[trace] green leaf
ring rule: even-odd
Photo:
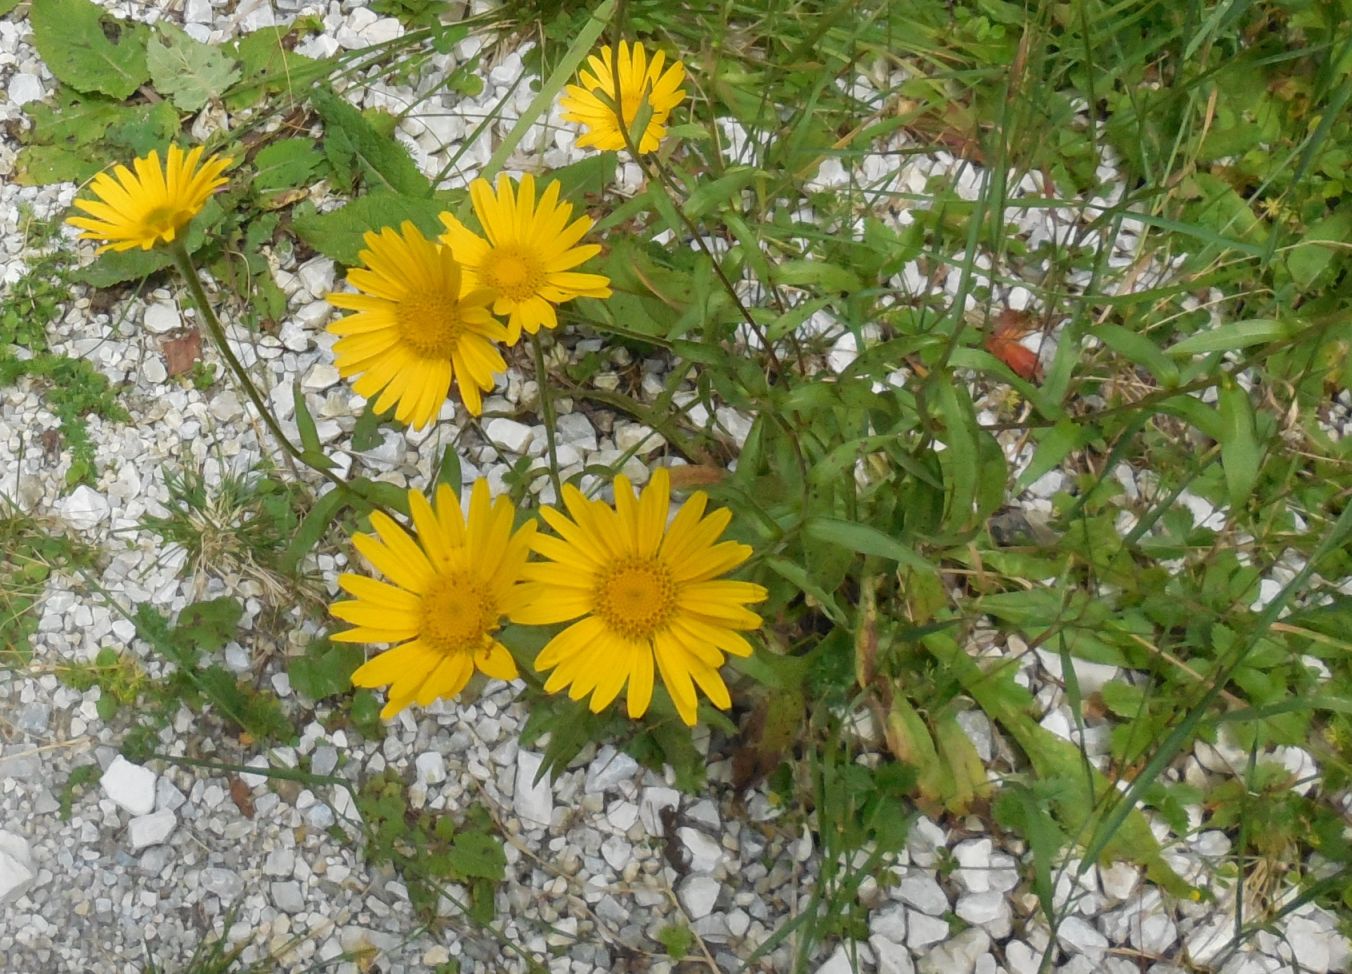
[[[335,211],[319,215],[311,206],[298,206],[292,225],[298,236],[322,254],[349,266],[360,263],[359,253],[364,247],[363,236],[366,232],[389,226],[397,227],[405,220],[410,220],[431,238],[439,235],[443,228],[438,218],[439,214],[447,210],[446,204],[438,200],[380,191],[356,199]]]
[[[1254,410],[1247,391],[1242,388],[1227,373],[1220,384],[1218,406],[1221,419],[1221,434],[1219,438],[1221,457],[1231,511],[1236,514],[1244,509],[1261,470],[1262,452],[1257,433]]]
[[[317,426],[309,410],[300,381],[296,380],[293,385],[293,396],[294,414],[305,458],[309,462],[326,469],[331,468],[335,463],[326,453],[317,432]]]
[[[17,172],[14,180],[20,185],[37,186],[60,182],[84,182],[103,168],[103,164],[94,158],[88,150],[68,147],[64,145],[23,145],[16,159]]]
[[[212,100],[220,97],[228,87],[241,77],[239,65],[217,48],[197,41],[177,27],[161,22],[158,27],[165,40],[151,37],[146,48],[146,62],[156,90],[170,99],[175,107],[183,111],[196,111]]]
[[[429,180],[418,168],[403,147],[390,137],[379,133],[359,110],[327,88],[318,88],[310,95],[310,100],[325,122],[326,146],[326,154],[335,162],[335,155],[343,159],[351,159],[359,168],[367,185],[373,190],[384,190],[412,197],[428,197],[433,189]]]
[[[1296,285],[1302,289],[1308,289],[1319,275],[1328,267],[1339,250],[1352,235],[1352,209],[1344,207],[1306,228],[1303,240],[1289,251],[1286,256],[1287,267]]]
[[[263,29],[244,35],[234,44],[233,53],[243,66],[243,78],[233,86],[224,99],[227,107],[233,111],[252,105],[267,94],[287,92],[287,104],[293,104],[305,96],[316,81],[327,75],[332,68],[330,61],[311,59],[287,49],[297,28],[293,23],[290,29]]]
[[[480,878],[500,882],[504,877],[507,863],[500,839],[483,832],[471,831],[456,833],[449,855],[452,868],[463,878]]]
[[[870,525],[834,517],[815,516],[807,519],[803,528],[805,535],[816,540],[836,545],[860,554],[876,556],[924,570],[930,569],[929,563],[904,544]]]
[[[1271,319],[1252,319],[1227,324],[1215,329],[1194,334],[1170,347],[1167,353],[1172,356],[1183,356],[1221,351],[1232,351],[1251,346],[1281,340],[1291,336],[1292,330],[1286,323]]]
[[[49,68],[58,79],[81,92],[97,92],[118,99],[125,99],[150,77],[146,56],[147,29],[140,25],[107,16],[101,7],[89,0],[34,0],[29,16],[34,32],[35,45]]]
[[[302,186],[314,171],[323,161],[323,155],[309,139],[293,138],[277,141],[260,150],[253,160],[257,173],[252,182],[252,187],[261,193]]]
[[[114,148],[124,149],[134,156],[144,156],[154,149],[163,149],[179,132],[179,116],[169,102],[161,101],[157,103],[133,106],[127,109],[120,119],[109,128],[106,138],[107,143]]]
[[[288,674],[292,687],[299,693],[313,702],[351,690],[351,674],[362,664],[364,655],[360,648],[349,644],[333,643],[326,639],[321,639],[311,644],[304,656],[293,659],[288,666]]]
[[[222,597],[217,599],[190,604],[181,611],[173,637],[180,645],[213,652],[222,648],[234,638],[244,608],[239,601],[230,597]]]

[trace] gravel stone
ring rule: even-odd
[[[155,808],[157,775],[148,769],[129,762],[119,754],[113,760],[100,779],[101,788],[108,798],[134,816],[145,816]]]

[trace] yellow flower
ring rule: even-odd
[[[509,681],[519,675],[511,655],[493,636],[503,616],[514,619],[526,604],[530,586],[518,583],[536,530],[533,521],[512,532],[515,510],[506,496],[490,501],[487,481],[479,480],[472,490],[467,519],[453,490],[444,484],[437,489],[435,508],[418,490],[408,493],[417,542],[393,520],[378,511],[370,516],[377,535],[356,534],[352,539],[359,552],[394,584],[351,573],[341,574],[338,584],[357,600],[334,603],[332,614],[356,627],[333,635],[334,641],[401,644],[367,661],[353,673],[353,685],[365,687],[391,686],[381,717],[391,717],[413,702],[425,707],[438,697],[452,697],[461,691],[476,668],[489,676]]]
[[[139,247],[146,251],[159,242],[170,243],[200,211],[213,191],[228,182],[221,174],[232,160],[222,156],[212,156],[199,166],[204,149],[199,146],[185,154],[178,145],[170,145],[167,152],[167,166],[162,168],[158,152],[153,150],[145,157],[134,160],[135,173],[124,165],[116,165],[113,176],[103,171],[93,177],[90,188],[98,199],[76,199],[73,205],[91,215],[70,217],[66,222],[85,231],[79,238],[109,241],[97,251],[124,251]]]
[[[391,226],[364,235],[366,247],[359,255],[365,267],[350,269],[346,279],[362,293],[331,293],[326,298],[332,305],[358,311],[329,325],[327,330],[342,337],[334,346],[337,368],[344,378],[360,373],[353,390],[369,399],[380,393],[374,407],[379,413],[396,403],[395,419],[421,429],[435,418],[453,383],[457,384],[468,411],[477,416],[482,410],[481,392],[493,389],[495,372],[504,372],[507,366],[494,343],[506,339],[506,328],[488,314],[493,292],[483,289],[463,292],[461,268],[448,247],[430,241],[408,220],[397,233]]]
[[[579,71],[578,85],[568,84],[560,105],[564,110],[563,119],[585,125],[589,131],[577,140],[578,147],[593,146],[601,150],[619,150],[627,147],[616,110],[618,104],[626,132],[632,128],[645,101],[652,113],[643,131],[630,133],[640,153],[646,153],[656,149],[665,135],[668,116],[687,94],[680,86],[685,77],[685,68],[678,59],[663,72],[664,51],[654,51],[650,61],[642,44],[635,43],[631,51],[627,42],[620,41],[618,66],[619,98],[614,91],[617,73],[612,48],[604,45],[599,56],[591,55],[588,59],[589,69]]]
[[[540,327],[555,328],[557,323],[554,305],[579,297],[605,298],[611,294],[608,277],[571,271],[601,250],[599,244],[576,245],[594,223],[585,215],[569,223],[573,205],[558,201],[560,184],[556,179],[547,186],[536,205],[534,177],[525,174],[514,196],[511,181],[504,175],[498,176],[496,196],[486,180],[477,178],[469,187],[475,213],[488,239],[476,235],[449,212],[440,216],[447,229],[441,239],[470,273],[471,283],[496,292],[494,314],[507,317],[508,344],[515,344],[523,330],[535,334]]]
[[[704,515],[708,496],[696,491],[668,525],[670,482],[666,469],[659,469],[637,500],[626,476],[615,479],[615,507],[585,497],[571,484],[563,488],[568,516],[546,506],[540,514],[561,537],[535,536],[533,549],[551,561],[528,564],[524,577],[538,583],[529,606],[516,619],[526,624],[549,624],[582,618],[549,641],[534,663],[539,671],[553,670],[544,687],[550,693],[568,687],[574,701],[591,694],[590,709],[600,713],[628,683],[628,716],[637,718],[647,711],[653,690],[654,664],[682,719],[690,726],[696,722],[696,686],[720,709],[730,707],[730,695],[719,673],[725,653],[745,657],[753,650],[738,631],[759,628],[763,620],[744,605],[764,600],[768,594],[761,585],[717,578],[748,559],[752,549],[735,541],[716,543],[732,516],[726,508]]]

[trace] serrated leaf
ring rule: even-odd
[[[365,182],[373,190],[384,190],[412,197],[428,197],[432,190],[430,180],[422,173],[404,148],[391,137],[382,134],[352,105],[326,88],[319,88],[310,95],[311,102],[324,120],[326,143],[332,141],[339,151],[332,151],[326,144],[326,154],[334,164],[336,155],[352,159],[361,172]]]
[[[143,156],[153,149],[162,149],[179,132],[179,116],[168,102],[161,101],[153,104],[133,106],[114,124],[107,131],[106,140],[110,145],[125,149],[133,156]]]
[[[102,163],[91,158],[87,151],[60,145],[29,145],[21,148],[16,159],[16,172],[15,180],[19,185],[36,186],[60,182],[84,182],[103,168]]]
[[[449,853],[449,859],[453,869],[463,878],[479,878],[500,882],[505,875],[506,859],[500,840],[484,832],[461,832],[456,835]]]
[[[181,644],[210,652],[223,648],[234,636],[244,609],[239,601],[229,596],[195,603],[184,608],[180,614],[173,637]]]
[[[103,9],[89,0],[34,0],[29,16],[34,32],[35,45],[51,71],[59,80],[82,92],[97,92],[118,99],[125,99],[150,77],[146,59],[147,30],[143,26],[106,15]]]
[[[303,696],[315,702],[351,689],[351,675],[362,663],[364,654],[360,648],[352,645],[331,643],[321,639],[306,655],[292,660],[287,670],[292,687]]]
[[[170,99],[175,107],[183,111],[197,111],[213,99],[221,96],[228,87],[241,77],[239,65],[218,48],[197,41],[177,27],[162,23],[158,26],[164,39],[151,38],[146,45],[146,63],[156,90]]]
[[[304,95],[316,80],[327,75],[331,68],[329,60],[317,60],[288,50],[286,46],[296,28],[294,24],[289,30],[279,28],[259,30],[239,38],[232,51],[242,65],[242,79],[234,84],[224,99],[227,107],[233,111],[254,104],[268,94],[286,91],[294,102],[296,93]]]
[[[258,172],[251,185],[260,192],[269,192],[303,185],[316,168],[323,162],[323,156],[310,140],[297,138],[280,140],[260,150],[253,160]]]
[[[403,220],[410,220],[431,238],[438,235],[443,228],[437,216],[449,207],[442,201],[382,191],[358,198],[333,212],[320,214],[307,207],[299,207],[291,225],[300,238],[322,254],[349,266],[359,264],[359,252],[365,247],[362,238],[366,232],[388,226],[398,226]]]

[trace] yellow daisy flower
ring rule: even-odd
[[[594,223],[585,215],[569,223],[573,205],[558,200],[561,185],[557,179],[548,185],[536,204],[534,177],[525,174],[514,196],[511,181],[504,175],[498,175],[496,196],[486,179],[475,179],[469,188],[476,216],[488,239],[478,236],[448,212],[440,215],[447,232],[440,237],[470,274],[470,283],[493,290],[497,295],[493,310],[498,316],[507,316],[508,344],[515,344],[523,329],[532,335],[541,327],[557,327],[554,305],[579,297],[605,298],[612,294],[607,276],[576,272],[572,269],[601,251],[597,244],[576,245]]]
[[[506,327],[491,317],[488,308],[494,294],[485,288],[466,292],[462,287],[462,271],[450,248],[428,240],[411,221],[405,221],[398,232],[390,227],[363,235],[366,247],[359,255],[364,267],[350,269],[346,279],[362,293],[330,293],[328,303],[358,312],[330,324],[327,330],[342,337],[334,346],[337,368],[344,378],[360,374],[352,386],[356,392],[369,399],[380,393],[374,408],[380,413],[395,403],[395,419],[419,429],[433,421],[454,382],[468,410],[476,416],[482,412],[481,392],[493,389],[495,372],[505,372],[506,364],[494,343],[506,339]]]
[[[408,492],[416,541],[392,519],[377,511],[370,516],[376,535],[355,534],[352,541],[359,552],[394,584],[357,574],[343,573],[338,584],[357,599],[332,604],[332,614],[356,627],[333,635],[334,641],[401,644],[370,659],[352,674],[353,685],[367,687],[391,686],[381,717],[389,718],[413,702],[425,707],[438,697],[453,697],[463,689],[475,669],[497,679],[514,680],[519,673],[508,650],[492,636],[504,616],[515,619],[526,605],[530,587],[519,582],[536,528],[532,521],[513,532],[515,509],[506,496],[491,501],[486,480],[473,485],[467,519],[455,493],[448,485],[439,485],[434,506],[418,491]]]
[[[599,55],[589,55],[587,67],[579,72],[579,84],[569,84],[559,104],[564,110],[563,119],[584,125],[589,130],[576,141],[579,147],[593,146],[601,150],[619,150],[627,147],[616,110],[618,104],[625,131],[632,128],[645,101],[652,112],[642,133],[630,133],[640,153],[656,150],[665,134],[670,113],[685,97],[686,93],[680,86],[686,76],[684,66],[678,59],[663,71],[665,53],[659,50],[653,52],[650,61],[642,43],[635,43],[632,48],[621,40],[618,65],[619,97],[615,93],[616,67],[611,46],[603,46]]]
[[[567,687],[574,701],[590,694],[590,710],[598,713],[613,701],[627,682],[627,714],[636,719],[648,710],[653,689],[654,665],[685,724],[696,724],[696,686],[720,709],[730,707],[730,695],[719,673],[725,654],[748,656],[753,649],[737,631],[760,628],[763,620],[744,606],[766,599],[766,589],[754,583],[718,579],[750,557],[750,547],[731,541],[716,543],[732,516],[726,508],[705,515],[707,495],[696,491],[668,525],[670,482],[666,469],[658,469],[637,500],[626,476],[615,477],[615,507],[585,497],[574,486],[565,485],[563,497],[568,516],[546,506],[540,514],[560,537],[536,535],[533,550],[552,561],[528,564],[524,577],[538,584],[530,605],[514,619],[531,625],[579,620],[549,641],[534,663],[538,670],[551,672],[544,689],[552,693]]]
[[[114,166],[114,176],[102,171],[93,177],[90,187],[97,199],[76,199],[73,204],[90,216],[71,216],[66,222],[85,231],[79,238],[108,241],[97,252],[124,251],[136,248],[147,250],[156,244],[171,242],[201,210],[213,191],[228,182],[221,174],[232,160],[222,156],[212,156],[199,166],[204,149],[199,146],[186,153],[177,145],[170,145],[167,152],[167,165],[163,167],[157,150],[133,161],[135,172],[123,165]]]

